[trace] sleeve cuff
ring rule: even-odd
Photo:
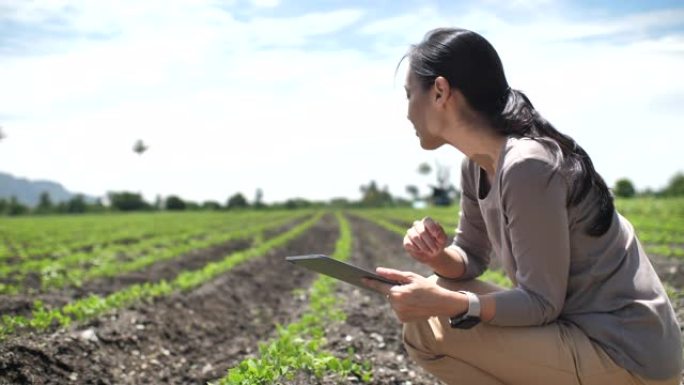
[[[438,277],[455,282],[469,280],[475,278],[482,274],[478,270],[473,268],[472,264],[468,255],[464,249],[454,243],[450,246],[454,248],[459,252],[463,258],[462,257],[464,268],[464,273],[460,276],[456,278],[444,277],[435,272]]]

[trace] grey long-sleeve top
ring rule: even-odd
[[[490,324],[502,326],[527,326],[547,324],[560,319],[574,323],[603,348],[617,364],[637,374],[654,379],[667,379],[679,374],[682,368],[682,348],[680,331],[675,314],[659,279],[628,220],[615,211],[609,230],[604,235],[597,237],[588,236],[584,231],[596,213],[596,190],[592,191],[579,205],[567,209],[568,184],[560,172],[553,172],[555,159],[540,142],[531,139],[509,136],[503,145],[493,182],[488,191],[486,174],[476,163],[466,158],[462,165],[462,193],[460,219],[453,245],[460,249],[464,257],[466,269],[461,279],[472,279],[482,274],[489,264],[491,253],[499,259],[515,288],[495,293],[496,313]]]

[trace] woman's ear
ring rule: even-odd
[[[451,93],[451,89],[448,80],[442,76],[438,76],[434,82],[435,97],[434,101],[441,105],[445,103],[449,98]]]

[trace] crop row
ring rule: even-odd
[[[190,229],[199,230],[204,223],[210,228],[225,221],[217,216],[210,219],[203,215],[188,215],[179,221],[176,214],[159,213],[161,214],[122,214],[74,216],[59,216],[12,218],[4,218],[0,220],[0,234],[5,241],[0,250],[0,258],[11,256],[25,259],[34,256],[68,255],[81,249],[118,243],[127,244],[155,236],[185,232]]]
[[[184,271],[170,281],[148,282],[141,284],[134,284],[107,296],[91,295],[85,298],[74,301],[60,308],[50,309],[45,308],[40,302],[36,303],[30,317],[4,315],[0,324],[0,336],[5,336],[21,330],[30,329],[42,330],[48,328],[56,323],[61,326],[66,326],[75,321],[84,321],[108,311],[126,306],[139,301],[167,295],[177,291],[189,290],[231,269],[236,265],[255,257],[263,255],[270,250],[286,243],[302,234],[320,220],[322,213],[318,213],[310,219],[298,225],[284,233],[267,240],[251,248],[229,254],[223,260],[206,264],[203,268],[192,271]]]
[[[117,245],[90,253],[82,252],[60,258],[31,259],[18,264],[0,266],[0,278],[6,282],[0,285],[0,293],[12,294],[22,291],[22,281],[24,276],[29,273],[39,274],[42,289],[58,288],[70,285],[78,286],[87,280],[104,276],[113,276],[126,272],[135,271],[154,263],[176,257],[192,250],[205,248],[237,239],[257,238],[264,232],[278,227],[298,218],[291,214],[253,220],[246,223],[234,222],[221,228],[217,228],[199,236],[194,232],[190,235],[168,235],[164,237],[154,237],[154,242],[146,241],[127,246]]]
[[[299,371],[306,371],[320,378],[324,374],[336,373],[341,379],[346,379],[350,374],[365,382],[373,380],[369,362],[357,363],[352,359],[353,351],[349,351],[347,358],[339,358],[323,349],[326,343],[324,328],[332,322],[342,322],[346,316],[339,308],[340,299],[334,295],[336,281],[326,276],[321,276],[313,284],[309,291],[309,307],[299,320],[284,327],[277,325],[277,336],[274,340],[259,345],[259,356],[255,358],[248,358],[229,370],[225,377],[217,381],[214,385],[255,385],[281,383],[282,378],[290,382]],[[336,215],[339,224],[340,232],[333,257],[344,261],[349,257],[352,241],[350,225],[339,211]]]
[[[287,212],[252,212],[220,213],[160,213],[128,214],[104,214],[75,216],[13,217],[0,218],[0,260],[10,258],[22,260],[34,257],[50,257],[57,258],[80,251],[100,248],[119,244],[123,246],[130,245],[146,239],[177,234],[199,234],[237,222],[251,221],[270,218],[275,215],[283,215]]]
[[[629,218],[633,216],[653,217],[664,218],[675,218],[684,219],[684,198],[639,198],[635,199],[616,199],[615,204],[619,212],[623,215]]]

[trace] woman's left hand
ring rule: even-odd
[[[466,311],[468,305],[458,293],[442,288],[434,281],[412,272],[406,272],[393,269],[378,267],[375,272],[381,276],[402,283],[401,285],[392,285],[371,279],[362,280],[366,286],[385,295],[399,320],[403,323],[427,319],[432,316],[452,316]]]

